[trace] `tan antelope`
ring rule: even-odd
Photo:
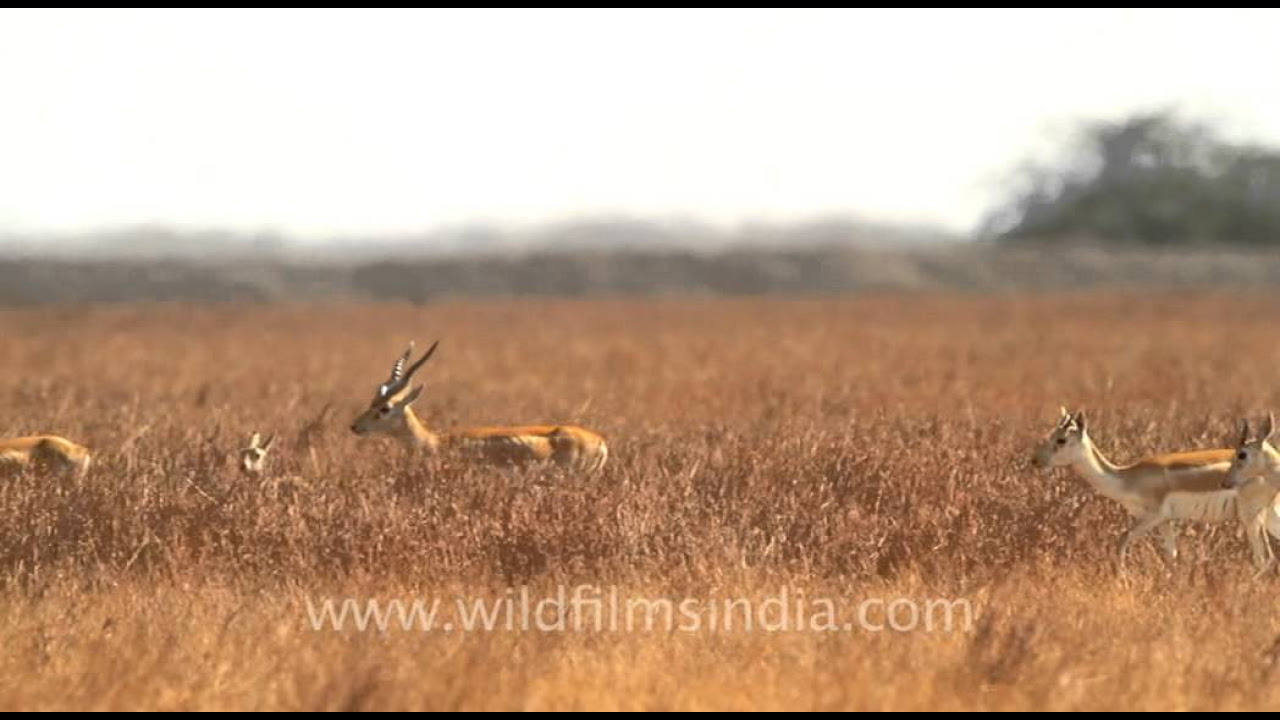
[[[265,462],[267,455],[273,447],[275,439],[275,435],[269,436],[264,443],[260,433],[254,432],[251,436],[248,445],[239,451],[239,468],[246,477],[261,480],[265,474]]]
[[[1252,437],[1247,419],[1241,419],[1241,433],[1228,475],[1226,486],[1238,491],[1241,511],[1254,555],[1254,561],[1261,575],[1275,565],[1276,560],[1269,536],[1280,540],[1280,453],[1270,442],[1275,430],[1274,415],[1270,412],[1259,436]]]
[[[83,475],[87,472],[91,462],[91,455],[88,449],[62,437],[51,435],[38,435],[16,438],[0,439],[0,472],[30,469],[56,472],[71,475]]]
[[[246,478],[257,482],[257,490],[275,499],[289,499],[294,498],[310,489],[309,483],[301,477],[294,475],[283,475],[267,472],[267,457],[274,446],[276,437],[273,433],[264,442],[260,433],[254,432],[250,437],[248,445],[239,451],[239,469]]]
[[[416,361],[406,368],[414,349],[413,342],[393,365],[389,379],[378,388],[368,408],[355,419],[350,429],[357,435],[377,435],[395,439],[407,447],[436,455],[448,455],[486,464],[511,465],[551,462],[563,467],[594,472],[600,470],[607,460],[608,448],[603,438],[595,432],[571,425],[546,425],[503,427],[477,427],[445,432],[432,431],[417,417],[410,405],[419,398],[423,388],[420,384],[410,390],[410,380],[439,347],[437,341]]]
[[[1166,562],[1171,565],[1177,558],[1176,531],[1170,521],[1185,520],[1219,523],[1235,519],[1247,526],[1247,519],[1240,514],[1235,490],[1224,488],[1235,452],[1231,448],[1164,454],[1145,458],[1127,465],[1115,465],[1099,451],[1088,436],[1084,411],[1071,414],[1064,407],[1059,422],[1034,453],[1033,463],[1040,468],[1071,467],[1099,493],[1120,503],[1137,521],[1122,537],[1119,546],[1120,566],[1124,566],[1130,544],[1159,527]]]

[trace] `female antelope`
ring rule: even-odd
[[[277,499],[291,499],[309,490],[309,484],[303,479],[295,475],[268,474],[266,467],[268,454],[273,448],[276,436],[271,434],[264,442],[260,433],[254,432],[250,437],[248,445],[239,451],[239,468],[246,478],[257,483],[258,490]]]
[[[239,467],[244,476],[255,479],[262,479],[265,473],[265,463],[267,455],[273,447],[275,439],[274,433],[263,442],[260,433],[254,431],[249,440],[249,444],[239,451]]]
[[[406,369],[414,348],[412,343],[393,365],[390,378],[378,388],[368,408],[352,423],[351,430],[358,435],[380,435],[396,439],[409,448],[423,450],[433,455],[448,454],[479,462],[506,465],[551,461],[563,467],[593,471],[599,471],[606,462],[608,450],[604,439],[597,433],[571,425],[553,425],[469,428],[450,432],[433,432],[418,418],[410,406],[422,393],[422,384],[409,390],[409,383],[415,373],[432,356],[438,345],[436,341],[424,355]]]
[[[1276,559],[1268,535],[1280,541],[1280,454],[1270,442],[1275,430],[1274,417],[1270,412],[1261,435],[1252,439],[1248,420],[1241,419],[1241,434],[1225,485],[1237,491],[1243,519],[1254,554],[1254,560],[1260,575],[1273,567]]]
[[[1071,467],[1099,493],[1120,503],[1137,521],[1122,537],[1119,547],[1119,560],[1123,568],[1131,543],[1159,527],[1166,561],[1171,564],[1177,557],[1176,533],[1170,521],[1182,519],[1218,523],[1236,519],[1245,524],[1247,520],[1239,512],[1236,490],[1223,488],[1236,451],[1225,449],[1173,453],[1154,456],[1123,466],[1112,463],[1095,447],[1087,433],[1084,411],[1070,414],[1063,407],[1060,421],[1034,454],[1033,463],[1042,468]]]
[[[28,468],[63,473],[70,475],[77,474],[82,475],[86,473],[91,461],[91,455],[86,448],[62,437],[50,435],[39,435],[18,438],[0,439],[0,472],[20,470]]]

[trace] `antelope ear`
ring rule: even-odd
[[[276,436],[273,432],[273,434],[269,436],[265,442],[259,446],[261,450],[265,451],[269,451],[272,447],[275,440]]]
[[[1274,415],[1272,411],[1269,411],[1265,424],[1262,429],[1263,431],[1261,437],[1262,441],[1269,441],[1275,431],[1275,426]]]
[[[255,431],[252,434],[249,441],[249,448],[259,448],[261,444],[261,434]]]
[[[1065,406],[1060,406],[1060,419],[1068,419],[1072,416],[1068,411]]]
[[[1080,410],[1075,415],[1072,421],[1079,432],[1084,433],[1086,429],[1086,418],[1084,410]]]
[[[402,407],[407,407],[418,399],[423,389],[423,385],[418,385],[401,399],[396,403]]]
[[[1250,426],[1247,418],[1241,418],[1239,422],[1240,434],[1238,444],[1238,446],[1242,446],[1248,443],[1250,436]]]

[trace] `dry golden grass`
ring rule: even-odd
[[[1235,416],[1280,406],[1280,344],[1273,297],[1149,296],[969,297],[954,295],[825,300],[506,302],[413,306],[92,308],[0,311],[0,436],[55,431],[94,448],[99,462],[83,481],[18,476],[0,486],[0,709],[570,709],[1275,708],[1280,705],[1280,629],[1275,580],[1251,581],[1246,546],[1234,527],[1186,529],[1180,571],[1167,577],[1148,543],[1125,578],[1112,570],[1115,541],[1128,520],[1068,474],[1036,474],[1025,460],[1064,404],[1088,408],[1096,440],[1115,458],[1225,442]],[[616,587],[633,596],[765,598],[784,587],[831,598],[967,598],[977,619],[969,632],[527,632],[453,633],[314,631],[306,602],[320,598],[500,597],[514,586],[544,592],[581,583]],[[418,407],[435,426],[565,421],[599,429],[610,440],[611,464],[596,478],[430,465],[345,430],[405,342],[443,339]],[[281,433],[273,471],[300,477],[305,489],[291,495],[250,486],[236,475],[230,455],[253,429]]]

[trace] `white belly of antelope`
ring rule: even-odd
[[[1193,520],[1211,523],[1226,522],[1236,517],[1238,496],[1236,490],[1221,490],[1208,492],[1172,492],[1167,495],[1161,505],[1161,514],[1166,518]]]

